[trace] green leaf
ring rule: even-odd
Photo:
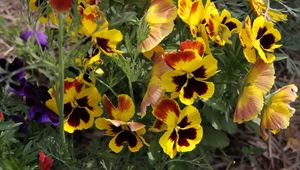
[[[225,133],[219,130],[215,130],[215,129],[209,126],[204,126],[203,128],[204,132],[202,142],[200,142],[204,145],[219,148],[223,148],[229,145],[229,139]]]

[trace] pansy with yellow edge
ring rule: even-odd
[[[274,75],[275,73],[274,67],[272,63],[268,64],[264,63],[260,58],[252,67],[248,74],[248,75],[245,81],[239,96],[234,114],[234,122],[239,123],[239,124],[253,119],[256,118],[261,111],[263,107],[264,103],[264,96],[272,87],[274,83],[275,77]]]
[[[209,7],[212,5],[214,6],[212,2],[209,0],[206,1],[205,8],[202,1],[203,0],[193,0],[195,1],[189,0],[179,0],[178,3],[178,8],[177,12],[179,17],[187,24],[189,25],[191,33],[194,37],[197,37],[197,32],[198,32],[200,28],[199,28],[202,23],[205,22],[205,16],[207,12]]]
[[[266,63],[272,63],[275,59],[274,50],[280,47],[282,46],[276,43],[280,40],[281,40],[281,35],[279,31],[275,28],[273,23],[269,21],[266,21],[263,16],[261,16],[255,19],[253,23],[253,26],[251,26],[251,21],[249,16],[247,16],[245,22],[245,27],[241,32],[239,37],[243,48],[244,55],[248,62],[253,63],[258,59],[256,58],[260,58]]]
[[[226,44],[224,43],[232,44],[231,40],[230,39],[231,35],[235,33],[240,33],[240,32],[242,28],[242,23],[237,19],[232,17],[230,12],[228,10],[224,9],[221,14],[220,17],[220,23],[217,34],[213,37],[213,40],[217,43],[222,46]]]
[[[203,130],[200,124],[201,123],[201,119],[199,111],[195,107],[190,105],[181,110],[178,105],[174,100],[168,99],[164,99],[154,108],[153,113],[156,118],[161,121],[167,125],[167,129],[165,133],[160,137],[159,143],[165,153],[168,154],[171,159],[174,158],[177,152],[188,152],[194,150],[197,144],[199,144],[202,138],[203,134]]]
[[[264,0],[250,0],[250,5],[254,12],[257,16],[266,16],[267,19],[271,21],[286,21],[287,19],[287,14],[285,14],[281,12],[278,10],[276,10],[269,8],[268,11],[267,10],[267,6]],[[265,13],[267,12],[267,14]]]
[[[267,96],[267,101],[265,106],[262,112],[262,116],[261,120],[260,127],[261,134],[264,139],[268,139],[268,134],[266,131],[267,128],[269,130],[274,134],[278,133],[281,129],[286,129],[289,125],[290,119],[293,115],[295,113],[295,109],[289,105],[290,103],[295,101],[298,96],[297,97],[298,88],[293,84],[282,87],[282,88],[279,89],[272,94],[268,98]]]
[[[82,80],[78,79],[66,78],[64,82],[65,89],[64,94],[64,130],[72,134],[76,130],[81,130],[90,128],[94,122],[94,118],[99,116],[102,114],[102,110],[98,105],[101,100],[101,96],[96,87],[94,86],[87,86]],[[57,106],[54,94],[54,89],[50,89],[49,92],[52,98],[46,102],[46,106],[53,111],[58,114]]]
[[[56,16],[52,10],[52,9],[48,7],[48,0],[30,0],[29,3],[29,9],[33,11],[39,11],[41,14],[39,21],[42,23],[46,23],[50,18],[50,20],[53,24],[58,25],[58,20]]]
[[[162,87],[168,92],[175,94],[179,94],[179,98],[181,102],[187,105],[193,104],[195,99],[198,97],[205,100],[209,99],[213,95],[214,91],[214,83],[206,80],[211,77],[217,73],[217,61],[211,54],[204,56],[205,45],[203,40],[201,39],[194,40],[199,42],[194,44],[202,44],[200,49],[198,45],[195,48],[186,46],[188,49],[181,49],[180,51],[164,54],[164,61],[173,69],[163,74],[162,79]],[[187,45],[187,42],[182,43]],[[185,45],[181,45],[182,48]],[[202,49],[199,51],[197,50]]]
[[[111,119],[99,118],[95,121],[96,128],[102,130],[106,130],[106,135],[114,137],[109,142],[110,149],[114,152],[118,153],[124,148],[123,144],[128,144],[128,147],[131,152],[137,152],[143,147],[143,143],[147,145],[145,141],[142,136],[146,133],[145,125],[141,123],[137,122],[129,121],[133,118],[135,111],[135,106],[132,100],[129,96],[125,94],[118,95],[118,106],[116,107],[112,104],[108,97],[103,96],[103,103]]]
[[[92,36],[95,32],[108,29],[108,23],[104,16],[104,15],[96,5],[90,5],[92,6],[87,6],[87,7],[83,9],[81,16],[82,16],[81,21],[82,26],[80,32],[82,34],[89,37],[90,36]]]
[[[173,3],[172,0],[151,0],[151,4],[146,14],[145,15],[145,22],[149,25],[150,31],[148,37],[140,43],[138,47],[141,52],[144,52],[149,51],[155,47],[167,36],[172,32],[174,25],[173,21],[174,21],[177,15],[176,11],[176,7]]]
[[[117,44],[122,41],[123,37],[122,33],[118,30],[116,29],[112,29],[110,30],[105,30],[99,31],[93,34],[92,37],[92,41],[102,52],[108,56],[117,55],[118,55],[122,53],[122,51],[116,49]]]

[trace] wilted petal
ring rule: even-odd
[[[150,26],[150,31],[148,37],[139,44],[139,47],[138,47],[141,52],[144,52],[149,51],[155,47],[166,37],[172,32],[174,25],[174,23],[172,22],[168,23],[164,23],[156,24]]]
[[[263,60],[259,59],[258,59],[254,65],[252,67],[248,75],[247,79],[246,84],[251,85],[253,85],[257,87],[265,94],[271,89],[274,83],[275,77],[275,72],[273,64],[274,63],[266,64]]]
[[[264,100],[263,93],[260,89],[254,86],[245,86],[238,99],[234,115],[234,122],[239,123],[239,124],[253,119],[260,113],[263,107]]]

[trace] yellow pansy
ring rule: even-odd
[[[81,130],[91,128],[94,122],[94,118],[102,114],[102,110],[98,104],[101,100],[101,96],[95,86],[88,86],[81,80],[77,79],[67,78],[64,82],[65,89],[64,100],[64,130],[72,134],[76,130]],[[58,111],[53,89],[48,90],[52,98],[46,102],[46,106],[50,109],[56,113],[58,113]]]
[[[102,130],[106,130],[106,135],[114,137],[109,141],[109,146],[112,151],[118,154],[123,148],[124,143],[128,144],[128,147],[131,152],[137,152],[143,147],[143,143],[147,144],[142,136],[146,133],[145,125],[141,123],[130,121],[134,115],[135,111],[135,106],[132,100],[128,95],[123,94],[118,96],[118,107],[114,106],[109,99],[109,98],[104,95],[103,98],[104,105],[111,119],[99,118],[95,121],[96,128]]]
[[[217,73],[217,61],[211,54],[204,56],[205,45],[203,39],[197,39],[194,47],[185,44],[188,44],[184,41],[180,51],[164,54],[164,60],[173,70],[167,72],[163,74],[162,79],[162,87],[168,92],[174,93],[179,93],[179,98],[181,102],[187,105],[193,104],[195,99],[198,97],[205,100],[209,99],[213,95],[214,91],[214,84],[206,79],[211,77]],[[182,48],[182,47],[186,47],[187,49]],[[194,43],[189,43],[192,45]],[[201,46],[198,45],[201,44]]]
[[[199,144],[202,138],[203,134],[203,130],[200,124],[201,123],[201,119],[199,111],[193,106],[187,106],[182,110],[180,110],[179,106],[174,100],[168,99],[164,99],[153,109],[153,115],[167,126],[166,131],[160,138],[159,143],[165,153],[168,154],[171,159],[174,158],[177,152],[188,152],[194,150],[197,144]]]
[[[263,16],[256,18],[253,23],[253,26],[251,26],[251,21],[249,16],[247,16],[245,22],[245,28],[241,30],[240,36],[240,40],[243,47],[243,49],[244,55],[248,62],[253,63],[258,59],[256,58],[261,58],[264,62],[268,63],[272,63],[275,59],[274,50],[282,46],[278,44],[276,44],[280,39],[281,41],[281,35],[279,31],[275,28],[273,23],[269,21],[266,21]]]

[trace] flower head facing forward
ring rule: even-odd
[[[118,153],[123,149],[123,145],[124,143],[128,144],[129,150],[132,152],[138,152],[145,142],[142,136],[146,133],[145,125],[141,124],[142,123],[134,122],[130,121],[134,115],[135,111],[135,106],[132,100],[128,95],[123,94],[118,96],[118,106],[116,107],[112,104],[108,97],[103,96],[103,102],[105,107],[110,115],[110,119],[98,118],[95,122],[96,128],[102,130],[106,130],[106,135],[113,137],[109,143],[109,147],[113,152]]]
[[[263,62],[260,58],[252,67],[242,88],[242,90],[238,99],[236,109],[234,115],[234,122],[241,123],[251,120],[257,117],[257,116],[261,111],[263,107],[264,103],[264,95],[268,92],[269,92],[273,85],[274,84],[275,76],[274,77],[275,72],[273,64],[267,64]]]
[[[255,19],[253,23],[253,26],[251,26],[251,21],[249,16],[247,16],[245,22],[245,27],[241,32],[239,37],[242,44],[243,48],[244,55],[248,62],[253,63],[258,59],[256,58],[260,58],[266,63],[272,63],[275,59],[274,50],[280,47],[282,46],[276,43],[280,40],[281,40],[281,35],[279,31],[275,28],[273,23],[269,21],[266,21],[263,16],[261,16]]]
[[[149,51],[155,47],[167,36],[172,32],[174,25],[173,21],[174,21],[177,15],[176,11],[176,7],[173,3],[172,0],[151,0],[151,4],[146,14],[145,15],[145,20],[149,26],[150,30],[148,37],[140,43],[138,49],[142,52],[144,52]]]
[[[164,55],[164,60],[173,70],[167,72],[163,74],[162,79],[162,87],[168,92],[175,94],[179,94],[179,98],[181,102],[187,105],[191,105],[198,96],[204,100],[208,99],[213,95],[214,91],[214,84],[206,80],[211,77],[217,73],[217,60],[211,55],[203,56],[205,48],[204,41],[201,39],[197,39],[197,43],[191,44],[189,41],[181,45],[181,50],[177,52],[169,53]],[[187,44],[195,45],[197,46],[191,47]],[[188,47],[187,49],[183,49],[183,47]],[[200,43],[203,46],[199,46]]]
[[[64,130],[72,134],[76,130],[81,130],[90,128],[94,122],[94,118],[102,114],[102,110],[98,105],[101,99],[101,96],[95,86],[88,86],[84,84],[83,80],[74,79],[70,78],[66,78],[64,82],[65,86],[64,110]],[[49,92],[52,98],[46,102],[47,107],[53,111],[58,114],[58,111],[54,94],[54,89],[50,89]]]
[[[161,137],[159,141],[160,146],[162,147],[164,152],[170,156],[170,158],[174,158],[177,152],[187,152],[192,151],[201,140],[203,135],[203,130],[200,124],[201,123],[201,119],[199,111],[193,106],[187,106],[182,110],[180,110],[179,106],[174,100],[168,99],[164,99],[154,108],[153,113],[156,118],[161,121],[167,125],[167,129],[165,133]]]
[[[283,87],[274,92],[268,100],[267,103],[262,112],[262,115],[260,127],[261,134],[264,139],[268,139],[268,135],[265,129],[269,129],[272,133],[276,134],[277,133],[282,129],[286,129],[289,125],[290,119],[293,115],[295,111],[295,109],[289,105],[290,103],[295,101],[298,96],[297,97],[298,88],[293,84],[291,84]]]
[[[253,10],[257,16],[266,16],[267,19],[271,21],[286,21],[287,19],[287,15],[279,11],[270,8],[269,7],[267,11],[267,7],[267,6],[264,1],[265,0],[250,0],[250,5]],[[267,15],[266,13],[267,12]]]

